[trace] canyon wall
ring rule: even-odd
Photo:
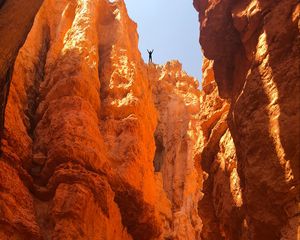
[[[156,150],[154,158],[154,169],[156,175],[162,183],[163,189],[168,199],[171,203],[172,215],[171,222],[171,234],[167,235],[168,239],[184,240],[199,239],[202,227],[202,222],[199,216],[198,209],[198,203],[202,196],[201,190],[200,186],[202,182],[202,174],[197,166],[197,158],[201,127],[199,120],[200,100],[199,102],[200,93],[197,80],[187,75],[182,69],[181,64],[177,61],[172,61],[162,66],[156,66],[152,65],[148,66],[149,76],[151,80],[155,106],[158,112],[158,124],[155,133]]]
[[[153,165],[154,143],[153,134],[156,123],[156,114],[144,67],[137,49],[137,40],[136,25],[129,20],[123,1],[112,4],[107,1],[45,1],[35,20],[34,25],[16,61],[11,88],[6,110],[5,135],[3,141],[3,165],[1,169],[3,178],[15,178],[19,182],[18,187],[13,187],[14,181],[2,181],[6,201],[2,202],[4,210],[5,227],[1,228],[1,235],[26,235],[28,239],[117,239],[149,239],[160,235],[158,214],[154,207],[156,198]],[[14,211],[14,215],[9,214]]]
[[[299,80],[300,52],[299,21],[300,8],[298,0],[268,1],[194,0],[194,6],[199,11],[200,31],[200,41],[205,58],[204,70],[210,69],[217,84],[219,94],[229,105],[227,121],[228,127],[227,131],[225,124],[221,127],[222,117],[215,117],[220,125],[219,130],[215,127],[216,132],[210,134],[210,138],[213,142],[201,152],[201,165],[207,177],[204,181],[204,197],[199,204],[200,214],[203,220],[203,239],[298,239],[300,235],[299,228],[299,166],[300,132],[299,127],[300,111],[300,84]]]
[[[138,49],[137,26],[128,16],[124,1],[92,0],[45,0],[37,15],[24,45],[18,53],[12,73],[12,79],[5,114],[4,136],[1,140],[0,177],[0,239],[25,239],[190,240],[251,240],[270,239],[295,240],[299,231],[299,121],[300,117],[299,78],[299,5],[296,0],[270,1],[194,0],[194,5],[199,12],[201,37],[200,42],[204,53],[202,92],[195,79],[187,75],[178,61],[171,61],[163,65],[145,64]]]
[[[202,92],[200,100],[200,106],[199,119],[201,127],[200,131],[201,135],[197,160],[202,173],[203,182],[202,187],[203,196],[198,204],[199,214],[203,222],[203,227],[200,239],[242,239],[239,233],[242,229],[241,208],[243,202],[240,182],[240,178],[237,172],[237,159],[235,145],[228,127],[227,119],[230,105],[227,101],[219,97],[219,93],[214,74],[213,67],[213,61],[204,58],[203,65],[203,73]]]
[[[34,24],[16,59],[5,115],[5,123],[0,172],[0,239],[7,239],[145,239],[198,239],[201,231],[202,223],[198,213],[198,202],[201,197],[200,186],[202,174],[196,169],[197,143],[199,139],[199,92],[197,81],[183,72],[180,64],[176,61],[170,62],[164,66],[148,65],[144,63],[138,50],[138,37],[135,23],[130,20],[123,1],[112,2],[104,0],[45,0],[35,19]]]
[[[41,0],[0,0],[0,69],[0,139],[3,135],[5,108],[9,91],[13,66],[19,50],[24,43],[29,32],[32,26],[35,16],[41,5],[43,1]]]

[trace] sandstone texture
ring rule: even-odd
[[[35,18],[32,29],[30,23],[39,6],[30,2],[20,12],[32,7],[19,31],[14,24],[9,25],[18,35],[18,44],[13,45],[11,36],[0,38],[0,53],[7,53],[10,62],[0,62],[5,78],[10,85],[5,112],[4,132],[1,138],[0,175],[0,240],[15,240],[180,240],[295,240],[299,238],[299,191],[300,107],[299,86],[300,56],[299,21],[300,7],[297,0],[268,1],[254,0],[241,1],[225,0],[194,0],[194,6],[199,12],[201,37],[200,41],[204,55],[202,88],[200,92],[197,80],[187,75],[178,61],[169,61],[165,65],[145,64],[138,49],[137,26],[128,16],[124,1],[92,0],[45,0]],[[0,1],[0,25],[4,22],[2,9],[7,8],[12,1]],[[18,51],[30,28],[31,29],[22,48]],[[14,68],[10,67],[16,57]],[[1,99],[2,108],[6,101]]]
[[[201,175],[195,165],[199,127],[198,118],[200,93],[197,81],[183,72],[180,63],[173,61],[164,66],[148,65],[144,63],[138,50],[138,37],[135,23],[130,20],[123,1],[89,0],[45,0],[35,19],[34,24],[16,59],[5,115],[5,129],[2,141],[2,152],[0,174],[0,239],[7,239],[139,239],[198,239],[202,225],[198,212],[198,202],[201,196],[199,185]]]
[[[299,126],[300,112],[300,100],[299,96],[300,88],[299,75],[300,57],[299,18],[300,10],[299,1],[294,0],[274,1],[241,1],[211,0],[205,1],[195,0],[194,5],[199,12],[200,28],[200,42],[205,56],[210,62],[212,71],[218,87],[219,95],[227,101],[229,105],[227,121],[229,128],[223,127],[216,131],[218,150],[212,145],[213,157],[207,158],[206,151],[202,152],[201,165],[208,174],[207,187],[202,191],[211,193],[206,202],[207,209],[201,208],[201,201],[199,206],[209,218],[203,218],[204,239],[299,239],[299,169],[300,130]],[[219,131],[224,133],[219,143]],[[204,64],[206,70],[209,64]],[[208,154],[212,153],[209,148]]]
[[[197,160],[199,163],[202,174],[203,181],[202,188],[203,196],[198,204],[199,214],[203,222],[203,227],[200,239],[241,239],[236,237],[241,228],[241,220],[239,216],[240,208],[242,204],[242,200],[240,180],[237,170],[237,159],[235,146],[230,132],[228,128],[227,119],[230,106],[228,102],[220,98],[217,85],[215,79],[213,68],[213,61],[209,61],[208,59],[204,59],[203,68],[203,90],[200,100],[200,106],[199,119],[201,127],[201,135]]]
[[[162,183],[163,189],[167,197],[171,204],[172,214],[172,218],[168,219],[171,231],[171,235],[166,235],[166,239],[182,240],[195,239],[199,239],[202,226],[202,222],[198,213],[198,203],[202,195],[200,185],[202,180],[202,175],[197,166],[197,158],[200,128],[199,116],[200,104],[200,92],[198,89],[198,82],[183,71],[181,64],[177,61],[172,61],[162,66],[155,66],[151,65],[148,69],[149,73],[149,77],[152,81],[152,89],[155,105],[158,112],[158,124],[155,133],[156,150],[154,160],[154,168],[156,176]]]
[[[0,0],[0,69],[0,139],[3,135],[4,121],[5,108],[9,91],[13,66],[19,50],[24,43],[29,32],[32,26],[35,16],[41,5],[43,1],[41,0]]]
[[[22,235],[26,239],[148,239],[159,236],[160,228],[158,214],[154,207],[156,199],[153,165],[152,160],[155,148],[153,134],[156,123],[156,114],[145,69],[137,49],[136,25],[129,19],[123,2],[111,3],[107,1],[49,1],[44,2],[36,18],[32,29],[16,60],[10,92],[6,110],[5,135],[3,141],[3,157],[1,172],[1,199],[1,209],[3,222],[0,228],[2,239],[17,238]],[[16,183],[9,180],[16,179]]]

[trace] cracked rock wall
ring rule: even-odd
[[[194,5],[199,12],[201,43],[205,57],[203,67],[203,90],[199,91],[197,81],[185,73],[179,61],[171,61],[164,65],[145,64],[138,49],[138,37],[135,24],[128,16],[124,1],[90,0],[45,0],[36,17],[32,28],[16,59],[5,115],[4,136],[1,140],[3,154],[0,159],[0,239],[24,239],[189,240],[252,240],[269,239],[295,240],[299,231],[299,108],[299,3],[295,0],[272,1],[194,0]]]
[[[294,0],[272,1],[249,0],[245,1],[218,0],[195,0],[194,5],[199,12],[200,30],[200,41],[205,57],[211,61],[212,71],[218,87],[219,95],[229,103],[228,121],[229,133],[224,136],[223,140],[229,141],[228,134],[231,134],[236,151],[236,156],[232,156],[237,167],[236,171],[230,173],[230,169],[226,170],[228,175],[238,174],[241,191],[241,200],[235,203],[236,213],[226,230],[223,223],[227,221],[226,208],[220,202],[213,206],[210,219],[215,225],[206,225],[207,232],[217,232],[218,237],[212,234],[204,239],[299,239],[299,169],[300,130],[299,126],[300,112],[299,51],[300,47],[299,28],[299,16],[300,10],[299,1]],[[209,178],[220,177],[218,169],[208,169]],[[207,191],[211,193],[219,192],[210,179]],[[224,156],[231,148],[220,146]],[[219,202],[213,194],[208,200]],[[219,185],[220,196],[226,197],[226,193],[220,189]]]
[[[138,37],[135,23],[130,20],[123,1],[89,0],[46,0],[38,13],[25,43],[19,52],[15,65],[6,109],[0,173],[0,239],[7,239],[139,239],[198,239],[202,225],[198,212],[198,202],[201,196],[199,185],[201,173],[195,168],[199,126],[198,122],[199,100],[200,93],[196,80],[186,75],[178,62],[171,62],[163,66],[152,65],[148,66],[144,63],[138,50]],[[163,147],[163,160],[157,168],[155,159]]]
[[[5,135],[2,141],[3,151],[1,174],[1,220],[1,239],[18,239],[19,235],[27,239],[150,239],[160,236],[160,225],[157,211],[154,207],[156,200],[153,161],[155,145],[153,134],[156,124],[156,114],[145,69],[137,48],[137,40],[136,25],[129,19],[123,2],[111,3],[107,1],[62,1],[46,0],[40,10],[25,44],[20,51],[16,61],[6,112]]]

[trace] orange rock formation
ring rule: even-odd
[[[44,0],[12,0],[8,1],[4,0],[0,0],[0,69],[0,139],[3,135],[5,109],[8,96],[11,79],[12,75],[13,65],[20,49],[24,43],[28,34],[31,29],[35,16],[41,5]]]
[[[3,222],[0,229],[1,239],[155,239],[193,239],[199,235],[202,226],[198,211],[198,202],[200,198],[199,174],[195,167],[196,144],[198,137],[199,90],[196,80],[186,75],[178,62],[171,62],[164,66],[145,66],[138,49],[138,38],[135,24],[129,19],[123,0],[112,3],[105,0],[95,1],[91,0],[65,1],[45,0],[35,20],[34,25],[16,60],[6,111],[5,135],[2,140],[1,179],[1,210]]]
[[[200,92],[198,89],[198,83],[194,78],[190,77],[183,71],[180,63],[176,61],[172,61],[163,66],[150,66],[149,71],[149,78],[153,81],[152,89],[155,105],[158,112],[158,124],[155,133],[156,150],[154,160],[154,164],[156,175],[162,183],[163,189],[167,197],[171,204],[172,216],[169,220],[171,234],[166,236],[172,239],[179,239],[186,240],[199,238],[202,226],[202,223],[198,213],[198,203],[201,196],[201,191],[200,187],[202,174],[196,166],[196,158],[198,151],[198,147],[200,128],[199,120],[200,100],[199,102]]]
[[[298,26],[300,9],[297,0],[269,1],[194,0],[194,4],[200,14],[201,43],[205,57],[203,67],[203,91],[198,90],[198,82],[184,72],[179,61],[171,61],[164,65],[145,65],[138,50],[138,37],[135,23],[129,19],[124,1],[92,0],[45,0],[36,17],[32,28],[16,59],[5,115],[4,136],[1,140],[3,154],[0,159],[0,240],[16,239],[149,240],[261,240],[296,240],[299,215],[299,119],[300,99],[296,96],[299,91],[299,32]]]
[[[222,123],[221,109],[218,116],[214,117],[215,126],[210,136],[211,142],[202,153],[201,164],[208,176],[204,183],[204,197],[199,206],[203,221],[203,239],[296,239],[300,238],[299,227],[299,169],[300,129],[299,125],[300,113],[300,93],[299,70],[300,61],[299,22],[300,6],[298,0],[268,1],[224,1],[210,0],[206,1],[194,0],[194,4],[199,13],[201,35],[200,40],[205,57],[211,60],[203,66],[205,70],[209,69],[214,75],[221,98],[226,98],[230,107],[228,114],[228,131]]]

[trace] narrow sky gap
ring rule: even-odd
[[[196,77],[200,82],[202,77],[201,71],[202,57],[199,42],[199,29],[198,16],[196,11],[193,7],[192,0],[188,1],[178,0],[125,0],[130,17],[138,24],[139,42],[139,48],[146,63],[148,60],[148,56],[147,49],[154,49],[153,58],[153,62],[159,64],[163,64],[169,60],[178,59],[183,65],[183,69],[190,75]]]

